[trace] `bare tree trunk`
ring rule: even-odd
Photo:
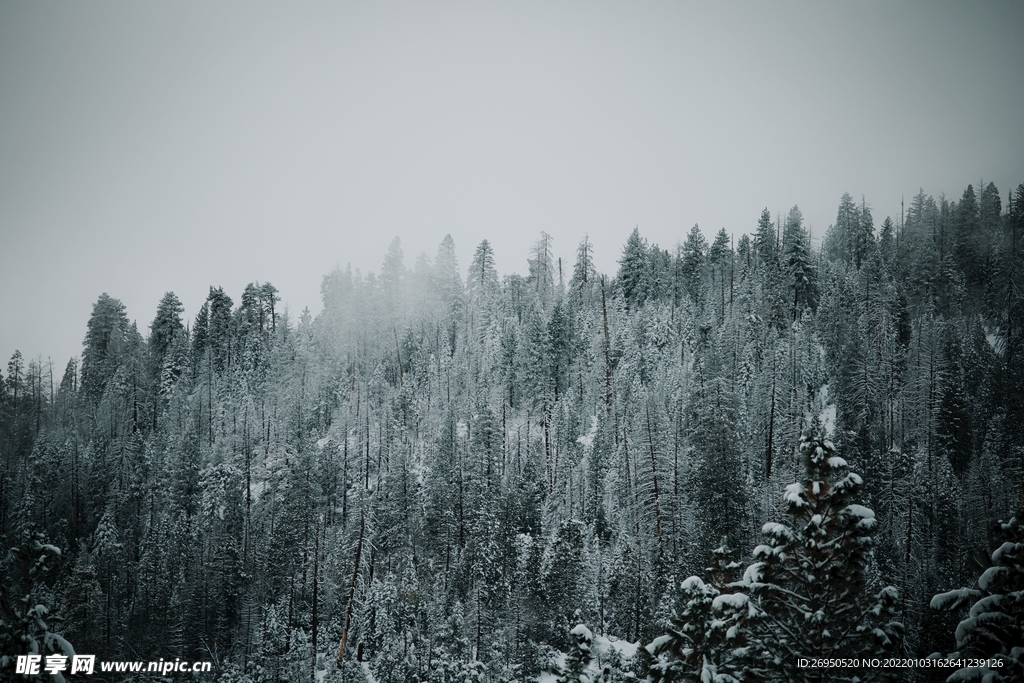
[[[474,655],[474,660],[480,660],[480,652],[482,631],[481,614],[481,609],[480,590],[478,585],[476,593],[476,608],[477,613],[476,617],[476,645]]]
[[[772,466],[773,449],[776,395],[776,385],[777,379],[776,360],[773,349],[773,376],[770,412],[768,431],[766,447],[766,480],[770,479]]]
[[[909,573],[912,554],[912,536],[913,526],[912,522],[913,518],[913,496],[908,497],[910,505],[908,512],[907,532],[905,562],[904,575],[902,618],[905,624],[906,622],[907,597],[909,582]]]
[[[606,391],[605,395],[606,411],[606,417],[610,419],[612,408],[612,373],[610,361],[610,344],[605,289],[605,281],[602,275],[602,302],[603,324],[605,363],[605,377]]]
[[[312,670],[312,676],[311,680],[315,680],[315,676],[317,656],[318,616],[318,586],[320,526],[319,520],[315,531],[313,576],[312,581],[313,584],[311,630],[312,660],[311,666]]]
[[[290,652],[290,647],[291,633],[293,624],[294,592],[295,574],[294,576],[294,570],[291,575],[290,586],[290,592],[288,610],[287,627],[285,637],[285,652]]]
[[[662,526],[660,506],[660,495],[657,471],[656,453],[653,438],[653,433],[650,414],[650,403],[648,398],[646,409],[646,417],[649,446],[652,464],[652,471],[655,511],[656,523],[656,530],[659,547],[659,555],[662,550]]]
[[[641,549],[638,541],[636,548],[637,556],[636,591],[635,604],[634,606],[635,612],[634,637],[634,641],[640,638],[639,628],[640,630],[640,608],[642,587],[641,584]]]
[[[357,543],[353,572],[348,596],[346,612],[342,636],[339,647],[337,658],[339,668],[342,668],[353,610],[355,589],[358,576],[365,530],[365,512],[361,510],[360,521],[360,531]]]

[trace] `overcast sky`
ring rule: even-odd
[[[451,233],[464,271],[479,240],[492,241],[501,273],[525,272],[528,250],[542,230],[553,236],[556,254],[570,261],[583,234],[591,235],[599,269],[612,273],[631,228],[671,249],[696,222],[709,236],[722,227],[738,236],[753,229],[763,207],[782,213],[798,203],[817,239],[833,220],[843,191],[867,200],[878,224],[918,190],[958,198],[968,183],[995,181],[1002,196],[1024,181],[1024,2],[683,3],[637,2],[296,3],[0,2],[0,355],[4,365],[16,347],[27,357],[52,357],[59,372],[70,356],[79,354],[92,304],[103,291],[123,301],[145,335],[162,293],[176,291],[192,319],[212,285],[222,285],[236,302],[247,281],[273,282],[292,312],[320,310],[320,278],[336,265],[378,271],[391,238],[401,236],[408,266]]]

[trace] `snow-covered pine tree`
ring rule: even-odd
[[[791,521],[787,524],[771,522],[762,527],[769,543],[754,548],[755,563],[749,566],[737,586],[747,591],[754,608],[749,637],[751,646],[748,676],[760,681],[832,681],[863,680],[867,670],[798,668],[797,659],[873,656],[895,649],[902,637],[903,626],[893,618],[898,596],[893,586],[871,591],[868,570],[875,519],[874,511],[851,501],[863,482],[858,474],[847,471],[846,461],[835,455],[833,443],[824,435],[820,420],[815,417],[801,438],[800,449],[806,468],[805,480],[787,486],[785,496]]]
[[[589,593],[592,589],[587,580],[586,572],[585,528],[580,520],[565,520],[559,524],[545,553],[541,577],[544,593],[543,613],[546,617],[547,641],[558,648],[569,647],[573,641],[564,635],[573,623],[589,617]]]
[[[569,635],[572,644],[566,656],[564,665],[561,669],[561,675],[557,678],[558,683],[590,683],[594,680],[593,672],[589,671],[593,657],[591,650],[593,642],[593,634],[585,624],[578,624],[570,630]]]
[[[788,286],[791,293],[793,321],[799,320],[802,309],[809,307],[815,310],[818,300],[817,272],[809,246],[809,237],[802,223],[802,214],[797,206],[793,206],[789,213],[785,227],[784,238],[784,259],[788,272],[789,279]]]
[[[950,676],[947,681],[981,681],[985,683],[1024,682],[1024,507],[1008,521],[998,523],[995,530],[996,547],[991,556],[991,565],[980,577],[976,589],[963,588],[936,595],[931,602],[932,609],[955,610],[972,601],[968,615],[956,628],[957,651],[947,656],[951,659],[964,658],[985,660],[993,664],[989,666],[963,668]]]
[[[27,532],[19,547],[9,549],[5,571],[0,574],[0,657],[0,676],[7,681],[17,656],[27,654],[64,656],[68,662],[76,654],[71,644],[50,628],[61,619],[45,605],[41,594],[46,592],[42,583],[56,574],[61,555],[60,549],[48,543],[40,532]],[[51,680],[63,683],[64,677],[59,673],[54,673]]]
[[[776,230],[776,226],[772,223],[770,213],[766,206],[761,214],[753,240],[757,255],[759,259],[762,263],[773,263],[777,261],[778,257],[778,239]]]
[[[641,237],[636,227],[628,239],[619,262],[620,267],[616,280],[628,309],[635,310],[645,302],[649,295],[651,287],[649,261],[649,248],[645,240]]]
[[[729,548],[727,539],[723,537],[721,545],[711,553],[713,566],[705,570],[705,581],[693,575],[681,584],[684,605],[678,616],[671,618],[667,631],[645,647],[638,648],[637,653],[652,683],[673,683],[679,681],[733,683],[742,680],[742,658],[745,653],[746,632],[743,628],[745,619],[750,613],[748,595],[736,591],[736,573],[740,566],[734,559],[736,552]]]
[[[693,500],[697,503],[696,518],[696,537],[701,557],[706,557],[724,535],[735,539],[743,533],[748,492],[743,481],[743,466],[739,444],[736,435],[739,428],[739,400],[722,368],[721,355],[714,340],[702,341],[695,356],[693,375],[696,379],[688,401],[687,412],[690,441],[693,447],[695,465],[690,478]]]
[[[681,254],[677,261],[677,268],[682,281],[683,289],[699,310],[703,308],[702,278],[708,247],[707,243],[698,225],[696,223],[688,234],[687,239],[683,245]]]

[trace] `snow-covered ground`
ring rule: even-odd
[[[633,658],[640,643],[633,643],[619,639],[614,636],[594,635],[585,625],[579,624],[571,631],[571,635],[581,638],[590,643],[590,650],[592,658],[581,679],[587,677],[580,683],[593,683],[600,680],[603,667],[609,658],[617,652],[619,662],[625,662]],[[564,653],[559,653],[552,661],[551,670],[542,672],[538,677],[538,683],[556,683],[560,676],[559,671],[566,671],[568,656]]]

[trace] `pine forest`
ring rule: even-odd
[[[272,283],[255,282],[236,293],[214,286],[195,319],[183,319],[183,303],[169,291],[143,330],[112,292],[97,296],[80,353],[63,366],[16,351],[0,377],[0,538],[4,547],[0,599],[0,679],[29,680],[12,669],[16,654],[91,653],[101,660],[205,660],[214,666],[195,680],[247,683],[277,682],[414,683],[689,681],[1023,681],[1024,670],[1024,184],[1003,197],[992,183],[967,188],[957,200],[920,194],[906,201],[904,215],[877,220],[866,201],[843,195],[832,227],[812,237],[798,208],[752,217],[742,236],[719,231],[710,242],[696,225],[668,249],[629,233],[614,273],[597,273],[592,242],[583,236],[571,261],[555,258],[552,238],[541,232],[526,258],[525,274],[500,275],[487,239],[460,265],[450,236],[430,255],[407,260],[397,237],[377,267],[340,268],[322,277],[322,312],[289,313]],[[961,659],[956,669],[924,665],[814,668],[798,662],[864,658]]]

